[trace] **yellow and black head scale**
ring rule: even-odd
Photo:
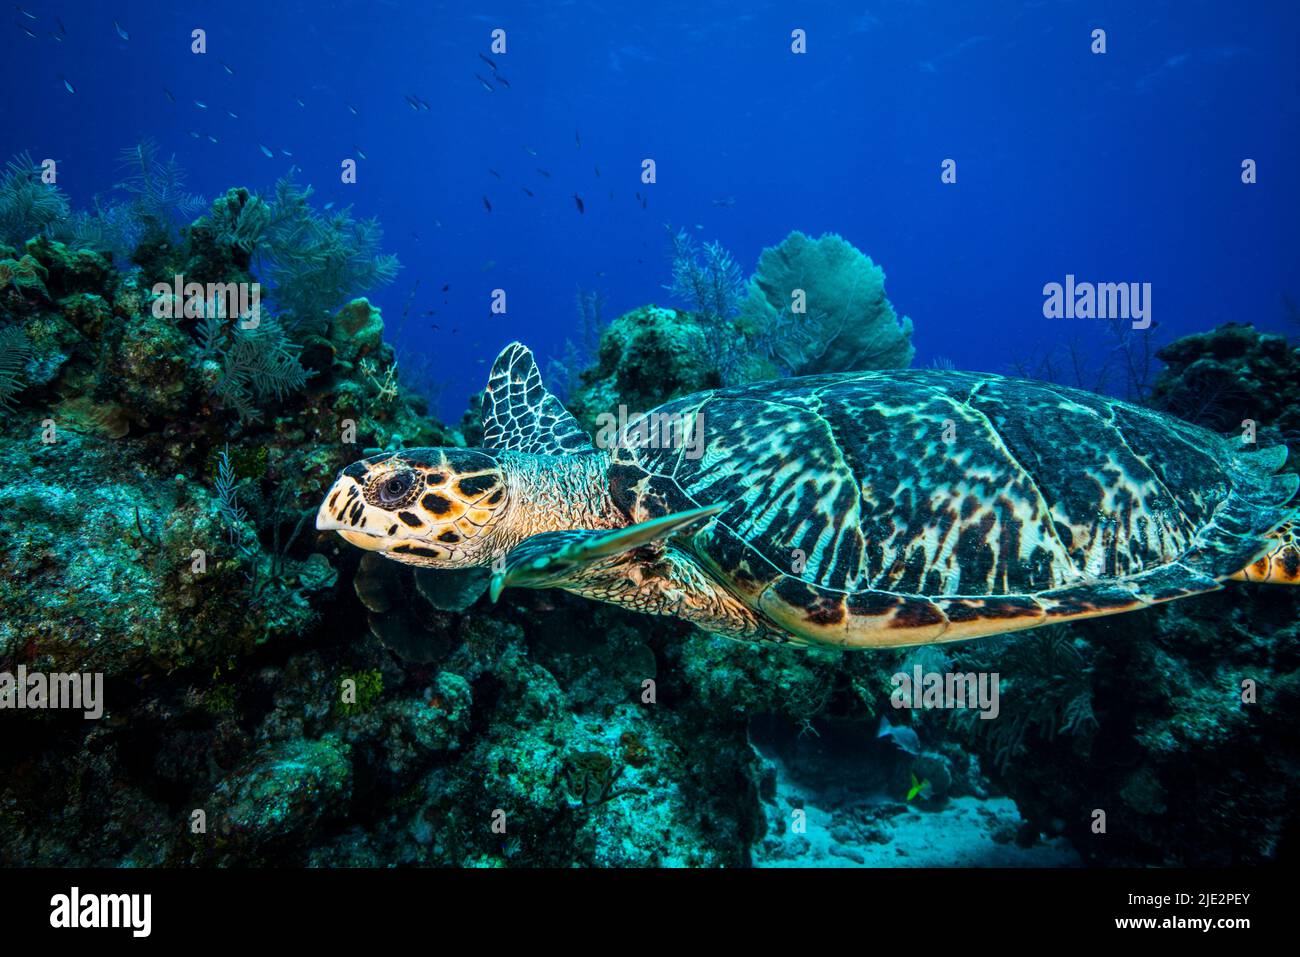
[[[511,501],[507,481],[496,457],[489,451],[450,448],[434,449],[425,448],[386,453],[356,462],[342,471],[318,510],[316,528],[336,531],[351,544],[408,564],[447,568],[488,564],[491,559],[490,538]]]

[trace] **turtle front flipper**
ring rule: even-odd
[[[641,547],[696,529],[727,506],[719,504],[672,514],[634,525],[612,530],[580,530],[547,532],[532,536],[515,547],[495,566],[490,591],[494,603],[504,588],[510,586],[538,588],[567,587],[579,592],[578,586],[593,578],[602,577],[609,560]]]
[[[671,539],[696,532],[725,507],[717,505],[683,511],[617,530],[585,530],[548,532],[529,537],[497,563],[489,592],[494,602],[507,585],[535,588],[555,587],[589,598],[648,614],[674,617],[691,622],[707,632],[736,640],[802,645],[806,642],[780,628],[754,610],[702,568],[688,541]]]

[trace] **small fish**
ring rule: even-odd
[[[206,137],[214,144],[218,144],[218,139],[210,134]]]
[[[493,210],[490,202],[485,194],[482,198],[482,202],[484,206],[489,213]]]
[[[334,202],[330,201],[323,205],[323,210],[328,211],[334,206]]]
[[[641,197],[641,206],[643,210],[647,208],[648,195],[647,197]]]
[[[479,81],[483,88],[489,92],[494,92],[494,88],[483,78],[478,73],[474,73],[475,78]]]
[[[36,16],[25,10],[21,5],[15,4],[14,6],[16,11],[27,18],[34,21],[39,20]]]
[[[294,155],[291,152],[285,149],[281,148],[280,152],[285,156],[290,158]]]
[[[421,108],[417,100],[412,96],[404,94],[404,98],[413,111],[419,112]]]
[[[731,197],[728,197],[723,199],[716,199],[712,201],[712,206],[720,208],[731,208],[735,206],[735,199]]]
[[[526,145],[522,147],[525,152],[532,156],[536,157],[538,154],[536,150],[530,146]]]
[[[23,32],[30,38],[34,39],[38,39],[37,35],[33,32],[24,26],[19,25]]]
[[[496,81],[506,88],[509,89],[511,85],[506,79],[505,77],[498,73],[494,72],[493,77]]]
[[[598,164],[594,166],[594,171],[597,178],[600,178],[601,175]]]
[[[497,69],[497,65],[490,59],[486,56],[481,53],[478,53],[479,58],[485,62],[495,72]]]
[[[223,61],[219,61],[223,69],[231,76],[235,75],[235,71],[226,63]]]
[[[576,204],[579,213],[581,214],[585,213],[585,206],[581,197],[575,192],[573,198]]]
[[[57,33],[51,33],[51,38],[58,42],[62,43],[64,41],[64,37]]]
[[[921,754],[921,745],[917,732],[909,726],[903,725],[895,726],[891,724],[886,716],[882,714],[876,738],[887,738],[899,749],[914,756]]]
[[[229,110],[225,110],[228,116],[233,119],[239,119],[238,115]]]
[[[446,292],[448,292],[450,288],[450,283],[445,283],[447,284],[444,284],[441,291],[445,293]]]
[[[56,21],[59,31],[59,35],[64,38],[67,34],[67,31],[60,17],[56,16]]]
[[[431,323],[430,326],[431,331],[436,331],[440,330],[440,326],[435,323]]]
[[[258,144],[261,151],[267,158],[274,159],[274,154],[269,148],[262,144]]]
[[[354,150],[360,159],[367,160],[368,158],[364,152],[358,147],[354,145]]]
[[[354,106],[349,103],[347,107],[353,115],[359,115],[358,110]]]
[[[529,197],[534,197],[534,193],[526,187],[521,187],[522,191]]]
[[[547,179],[551,179],[551,173],[546,170],[541,168],[537,168],[537,172]]]
[[[66,78],[61,76],[62,81],[64,86],[68,93],[75,95],[76,91],[73,85]]]
[[[129,34],[127,32],[115,19],[113,22],[116,31],[121,38],[126,41],[130,40]]]
[[[431,107],[426,101],[419,97],[416,97],[419,103],[421,108],[426,111],[431,111]]]
[[[911,773],[911,786],[908,791],[906,800],[910,802],[919,795],[929,798],[930,782],[926,779],[918,780],[915,774]]]
[[[189,135],[193,138],[197,139],[201,139],[202,135],[198,132],[194,130],[189,130]]]
[[[298,97],[294,97],[296,104],[300,107],[305,108],[305,104],[303,100]]]
[[[501,174],[493,169],[489,168],[488,172],[499,180],[502,179]]]
[[[203,102],[196,99],[193,104],[200,109],[206,110],[208,108],[207,104]]]

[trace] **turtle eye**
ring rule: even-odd
[[[394,505],[402,501],[414,485],[415,477],[411,471],[407,470],[396,473],[381,483],[377,489],[377,496],[381,505]]]

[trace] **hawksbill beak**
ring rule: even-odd
[[[315,527],[321,531],[335,531],[346,541],[355,546],[370,551],[385,551],[396,543],[397,539],[358,528],[352,518],[354,508],[364,501],[361,497],[361,484],[349,476],[341,476],[326,494],[316,516]]]

